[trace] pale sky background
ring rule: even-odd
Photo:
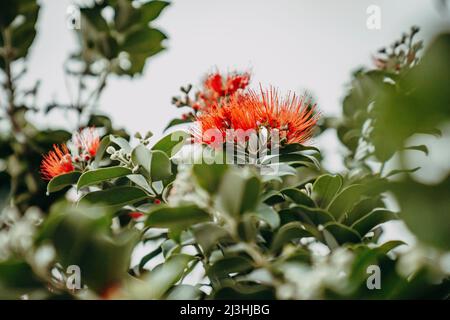
[[[198,84],[205,73],[217,67],[221,70],[252,70],[252,86],[273,85],[283,91],[292,90],[298,92],[308,89],[316,99],[323,115],[339,115],[342,99],[352,70],[371,63],[371,54],[396,40],[413,25],[418,25],[422,29],[419,35],[427,43],[436,30],[444,27],[449,20],[436,7],[435,1],[429,0],[297,0],[175,0],[155,23],[168,35],[167,50],[148,61],[143,76],[135,79],[111,77],[100,101],[100,110],[111,116],[116,126],[123,126],[131,132],[152,130],[158,138],[167,123],[181,112],[171,105],[171,97],[179,93],[179,87],[188,83]],[[43,79],[38,101],[42,107],[53,100],[68,103],[68,92],[64,82],[63,64],[69,53],[77,47],[74,32],[66,27],[66,11],[72,0],[43,0],[38,25],[38,35],[30,52],[28,74],[22,85],[30,85],[39,79]],[[344,149],[338,145],[334,132],[329,132],[313,143],[322,149],[327,161],[327,168],[338,171],[341,167],[338,154]],[[366,27],[367,9],[371,5],[378,5],[381,9],[381,30],[370,30]],[[50,118],[36,117],[37,123],[57,127],[74,127],[73,119],[65,118],[60,114],[53,114]],[[393,222],[390,234],[396,239],[400,233],[408,241],[408,234],[398,231],[403,227]]]

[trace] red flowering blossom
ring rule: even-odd
[[[212,108],[197,117],[198,126],[200,130],[195,134],[197,142],[202,142],[213,146],[217,146],[225,141],[227,130],[231,129],[235,131],[240,129],[245,131],[252,129],[257,132],[260,128],[264,127],[269,130],[275,129],[279,131],[281,141],[288,144],[295,143],[304,143],[311,137],[314,127],[318,119],[318,115],[315,111],[315,105],[311,105],[304,97],[300,97],[288,94],[284,99],[279,97],[278,92],[273,89],[264,91],[262,88],[259,94],[254,91],[250,91],[245,94],[233,96],[219,108]]]
[[[250,75],[248,72],[242,73],[231,73],[224,76],[217,72],[207,76],[203,84],[203,90],[199,93],[199,97],[203,103],[205,109],[209,109],[209,107],[218,106],[222,97],[232,96],[241,89],[245,89],[248,85],[250,80]],[[197,109],[199,106],[197,103]]]
[[[138,219],[144,216],[144,214],[140,212],[130,212],[128,215],[133,219]]]
[[[100,139],[94,127],[90,127],[82,130],[74,134],[73,141],[78,150],[85,154],[91,156],[89,157],[94,157],[96,154],[100,144]]]
[[[44,180],[50,180],[54,177],[62,174],[74,171],[74,167],[72,162],[72,158],[66,145],[64,144],[60,146],[53,144],[53,151],[49,151],[48,155],[44,155],[41,164],[41,175]]]

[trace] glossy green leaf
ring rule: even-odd
[[[329,231],[340,246],[341,245],[347,243],[357,243],[361,241],[361,237],[358,232],[344,225],[334,222],[330,222],[324,226],[325,230]]]
[[[256,207],[259,199],[260,187],[260,183],[259,179],[248,171],[244,170],[228,170],[224,176],[219,191],[217,204],[219,209],[228,214],[236,217],[248,211],[253,211]]]
[[[179,130],[171,133],[165,136],[157,142],[153,146],[150,150],[157,150],[161,151],[165,153],[170,157],[174,156],[181,148],[187,141],[191,136],[190,134],[184,131]]]
[[[413,173],[420,169],[420,167],[414,167],[416,168],[408,169],[396,169],[389,172],[386,176],[386,178],[389,177],[399,174],[406,173]]]
[[[53,178],[48,182],[47,187],[47,194],[61,190],[69,186],[75,185],[82,173],[78,171],[74,171],[69,173],[59,175]]]
[[[198,287],[190,285],[185,284],[181,284],[175,286],[170,290],[165,298],[167,300],[198,300],[204,294]]]
[[[101,139],[100,144],[98,148],[93,162],[93,165],[96,169],[100,164],[100,162],[103,158],[106,152],[107,147],[111,144],[110,138],[109,134]]]
[[[128,141],[121,137],[116,136],[112,135],[109,135],[109,138],[110,142],[115,144],[119,146],[124,152],[129,153],[133,150],[132,149]]]
[[[388,210],[382,209],[376,209],[369,213],[352,224],[351,228],[355,230],[362,236],[366,234],[372,229],[378,225],[385,222],[395,219],[397,219],[397,215],[393,212]]]
[[[151,260],[157,256],[161,253],[162,253],[162,247],[160,246],[158,247],[149,253],[144,256],[139,263],[139,270],[142,271],[147,263]]]
[[[216,262],[207,270],[207,274],[212,280],[212,281],[227,277],[231,274],[236,273],[241,274],[250,271],[253,267],[252,261],[250,259],[239,256],[232,257],[226,257]]]
[[[406,150],[413,150],[422,152],[426,155],[430,154],[429,153],[428,147],[425,145],[417,145],[415,146],[410,146],[403,148]]]
[[[200,187],[201,187],[207,191],[211,194],[216,193],[219,188],[222,179],[227,169],[227,164],[221,164],[213,163],[211,164],[203,163],[201,164],[195,164],[193,167],[193,172],[198,183]]]
[[[151,153],[151,165],[150,174],[152,181],[159,181],[171,177],[172,173],[171,162],[167,154],[161,151],[157,150],[153,150]]]
[[[391,188],[401,208],[400,216],[405,222],[408,227],[420,241],[445,250],[450,250],[450,217],[448,208],[450,208],[450,199],[449,195],[450,185],[450,175],[444,180],[438,184],[430,185],[425,185],[409,179],[404,181],[392,184]]]
[[[139,8],[140,12],[140,18],[147,23],[156,19],[166,7],[170,5],[170,2],[157,0],[154,0],[149,2],[145,3]]]
[[[342,187],[343,181],[342,177],[339,175],[335,175],[335,176],[327,174],[328,175],[323,175],[317,178],[313,185],[313,198],[319,206],[323,208],[327,208],[328,206],[335,197]]]
[[[159,299],[163,297],[163,295],[167,293],[170,288],[180,280],[189,264],[194,258],[192,256],[184,254],[176,254],[167,259],[164,263],[156,267],[147,275],[142,280],[142,282],[136,285],[130,290],[133,297],[140,299]]]
[[[168,38],[164,33],[157,29],[148,28],[147,26],[143,26],[143,27],[128,33],[121,47],[123,51],[125,51],[131,54],[146,54],[148,57],[162,50],[161,42]]]
[[[126,186],[120,186],[104,190],[91,192],[87,194],[80,199],[80,202],[86,203],[87,202],[97,207],[101,207],[120,208],[126,205],[130,205],[149,198],[146,192],[141,189],[136,187]]]
[[[134,164],[140,166],[144,170],[143,174],[148,177],[153,181],[158,181],[162,180],[171,176],[171,162],[167,155],[163,152],[158,150],[151,150],[147,149],[144,145],[141,144],[134,148],[131,154],[131,158]]]
[[[261,204],[250,214],[264,221],[269,225],[272,230],[274,230],[278,228],[280,224],[280,218],[278,214],[272,207],[265,204]]]
[[[354,184],[356,185],[351,185],[343,189],[334,199],[328,206],[328,211],[334,216],[337,221],[340,217],[349,212],[360,199],[362,194],[366,191],[366,186],[359,184]]]
[[[293,219],[312,225],[318,226],[319,225],[323,225],[334,220],[333,216],[325,210],[318,208],[313,208],[302,205],[297,205],[280,211],[280,215],[289,215],[293,217]]]
[[[274,238],[271,246],[271,250],[275,251],[279,251],[285,244],[290,242],[294,240],[313,236],[309,231],[305,229],[303,225],[299,222],[291,222],[284,225],[279,229]]]
[[[82,174],[79,179],[77,185],[78,190],[85,187],[101,183],[102,182],[121,177],[128,175],[132,173],[130,169],[124,167],[118,166],[113,166],[115,167],[102,168],[94,170],[87,171]]]
[[[280,191],[280,192],[288,197],[295,203],[300,205],[304,205],[312,208],[316,206],[315,203],[307,194],[296,188],[288,188]]]
[[[204,253],[209,253],[213,247],[217,245],[219,241],[225,239],[230,238],[229,233],[222,227],[212,222],[206,222],[204,223],[198,224],[192,227],[192,231],[195,238],[198,243],[202,249]]]
[[[185,206],[174,207],[160,206],[157,207],[149,213],[146,221],[146,225],[148,226],[160,228],[167,228],[171,230],[180,231],[188,228],[197,223],[198,223],[210,220],[209,214],[204,210],[194,205],[187,205]]]

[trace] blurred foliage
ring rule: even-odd
[[[152,27],[152,23],[170,3],[163,1],[151,1],[144,3],[138,8],[133,1],[102,1],[101,5],[95,2],[93,7],[80,7],[79,29],[74,28],[79,36],[79,48],[76,54],[71,55],[65,65],[66,76],[68,81],[74,80],[77,84],[77,94],[69,104],[51,102],[44,108],[37,106],[35,102],[39,91],[39,81],[31,88],[21,88],[20,81],[27,71],[27,55],[36,35],[36,25],[40,7],[36,0],[21,0],[17,1],[3,1],[0,5],[0,64],[3,89],[0,104],[1,109],[0,156],[1,206],[9,204],[16,206],[23,212],[31,206],[38,206],[46,212],[52,203],[64,196],[64,192],[55,193],[46,198],[45,194],[46,184],[40,177],[39,168],[42,154],[51,148],[53,144],[59,144],[68,140],[72,134],[64,129],[51,129],[35,126],[29,117],[38,112],[73,111],[78,117],[78,122],[68,130],[77,130],[86,126],[101,128],[107,133],[112,133],[128,138],[128,134],[122,129],[116,128],[108,117],[99,113],[95,108],[111,74],[130,75],[142,74],[146,60],[164,49],[162,41],[167,38],[161,31]],[[114,20],[106,21],[101,12],[109,9],[114,10]]]

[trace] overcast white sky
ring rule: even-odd
[[[320,109],[324,114],[335,114],[340,112],[340,102],[343,97],[345,85],[350,80],[350,72],[359,66],[370,64],[370,54],[396,39],[412,25],[422,26],[421,36],[426,39],[433,29],[445,22],[432,0],[339,0],[274,0],[175,0],[156,22],[169,37],[167,44],[168,50],[148,61],[144,76],[134,79],[112,77],[100,101],[100,110],[110,115],[117,125],[126,127],[130,132],[151,130],[159,137],[169,120],[181,113],[170,104],[172,96],[177,94],[180,86],[190,82],[197,85],[204,73],[216,67],[222,70],[244,69],[251,68],[253,75],[252,86],[265,85],[274,85],[283,91],[290,90],[301,92],[307,88],[318,101]],[[30,84],[39,79],[43,79],[38,102],[44,105],[54,99],[60,102],[68,102],[68,92],[64,83],[63,62],[77,46],[73,31],[66,27],[66,9],[74,1],[66,0],[44,0],[38,23],[38,35],[30,53],[29,73],[23,84]],[[381,7],[381,30],[369,30],[366,26],[368,6],[373,4]],[[55,127],[70,125],[70,119],[63,119],[61,115],[54,115],[49,118],[38,117],[38,121]],[[316,142],[330,154],[335,154],[337,145],[331,133],[324,138],[326,143]]]

